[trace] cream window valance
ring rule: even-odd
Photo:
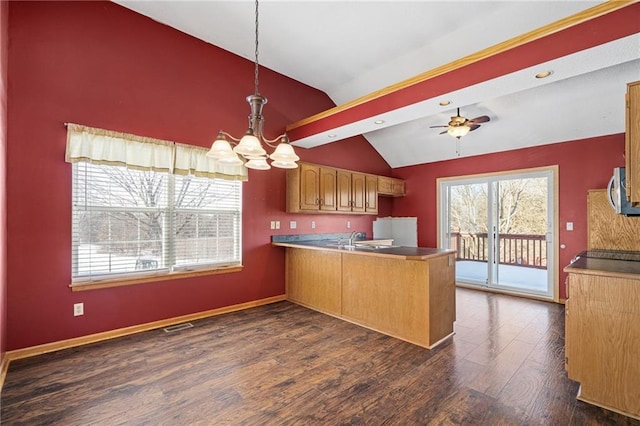
[[[206,156],[208,150],[204,148],[167,141],[69,123],[67,127],[67,140],[65,162],[90,162],[96,164],[113,165],[142,170],[150,170],[173,173],[182,175],[191,174],[198,176],[231,180],[248,180],[247,169],[243,166],[233,166],[216,164],[212,159]]]

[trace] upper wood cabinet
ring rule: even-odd
[[[378,213],[378,177],[373,175],[365,175],[365,212]]]
[[[372,214],[377,213],[377,176],[368,175],[361,173],[339,170],[337,172],[337,211],[343,212],[362,213]]]
[[[336,170],[315,165],[302,163],[298,168],[289,170],[287,174],[287,211],[292,212],[325,212],[336,211]]]
[[[337,211],[344,212],[351,212],[353,203],[352,186],[352,173],[347,171],[342,171],[340,170],[336,172],[337,186]]]
[[[336,211],[337,206],[336,187],[336,171],[333,169],[324,167],[320,167],[320,192],[321,198],[320,211]]]
[[[299,168],[287,170],[287,212],[296,213],[326,213],[335,212],[340,213],[377,214],[378,208],[379,183],[381,178],[391,180],[390,192],[395,190],[394,196],[404,195],[404,181],[399,179],[385,178],[380,176],[306,163],[299,163]]]
[[[626,129],[625,134],[625,152],[626,192],[628,200],[632,203],[640,203],[640,81],[627,84],[625,116]]]
[[[607,250],[640,251],[640,222],[637,217],[628,217],[624,215],[616,214],[614,210],[610,206],[607,194],[605,189],[588,190],[587,203],[587,250]]]
[[[395,196],[405,196],[405,184],[404,180],[388,177],[379,176],[377,184],[378,190],[378,195]]]

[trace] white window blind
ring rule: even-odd
[[[72,219],[72,281],[78,283],[147,275],[159,275],[176,271],[205,269],[241,263],[242,181],[213,178],[200,165],[204,161],[197,158],[202,149],[183,146],[175,155],[188,154],[181,162],[193,165],[185,169],[172,165],[168,168],[180,174],[173,174],[164,167],[144,168],[123,166],[121,162],[105,162],[103,157],[94,164],[89,157],[73,162]],[[100,152],[109,151],[107,145]]]
[[[241,183],[236,181],[215,180],[187,175],[173,175],[174,198],[172,216],[173,233],[174,239],[173,252],[169,255],[174,268],[189,268],[201,265],[222,265],[239,263],[241,255],[240,249],[241,221]]]

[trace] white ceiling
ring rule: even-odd
[[[595,6],[602,1],[362,1],[358,0],[308,1],[261,0],[259,12],[260,64],[323,91],[338,105],[348,102]],[[442,160],[458,157],[455,139],[428,126],[446,124],[458,106],[467,118],[488,115],[492,120],[460,140],[459,156],[468,156],[624,132],[624,95],[627,82],[640,80],[640,33],[469,87],[381,115],[386,123],[376,128],[369,119],[293,141],[296,146],[311,147],[326,143],[337,143],[347,137],[362,134],[393,168]],[[121,5],[253,61],[254,57],[254,2],[245,0],[225,1],[142,1],[115,0]],[[552,77],[540,80],[531,77],[542,69],[553,69]],[[447,108],[437,105],[444,98],[453,102]],[[330,132],[339,136],[333,139],[326,137]]]

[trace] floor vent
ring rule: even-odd
[[[194,326],[190,323],[181,323],[183,324],[178,324],[173,326],[167,327],[163,329],[166,333],[170,333],[180,331],[186,329],[191,328]]]

